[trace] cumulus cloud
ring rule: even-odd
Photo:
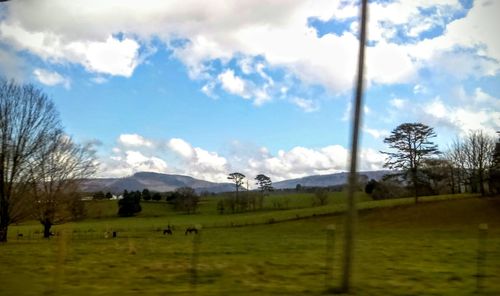
[[[130,77],[144,58],[143,51],[153,39],[161,41],[186,65],[191,78],[205,80],[208,84],[201,90],[209,95],[214,93],[213,81],[219,81],[222,90],[247,98],[255,99],[255,105],[271,100],[274,87],[283,88],[262,71],[261,62],[274,69],[283,69],[306,84],[320,85],[334,93],[344,93],[353,87],[358,43],[356,32],[357,1],[306,1],[288,0],[275,2],[241,1],[234,3],[218,0],[208,5],[195,1],[168,1],[148,0],[139,6],[133,1],[75,1],[53,0],[49,1],[15,1],[7,4],[5,15],[0,24],[0,39],[20,51],[26,50],[50,62],[80,64],[89,72]],[[476,1],[468,13],[459,0],[426,1],[413,1],[375,2],[370,4],[369,37],[371,41],[367,51],[367,77],[369,82],[382,84],[411,83],[418,78],[420,68],[433,67],[441,61],[443,71],[465,78],[469,75],[493,75],[499,71],[500,44],[496,34],[496,11],[500,10],[498,1]],[[323,21],[348,21],[353,30],[321,35],[307,23],[311,17]],[[262,81],[251,87],[244,76],[258,73]],[[440,36],[422,38],[422,34],[433,30],[444,31]],[[216,71],[211,64],[214,60],[225,66]],[[240,69],[243,76],[235,75],[236,66]],[[456,14],[466,14],[464,18],[454,19]],[[445,66],[450,64],[459,67],[460,71]]]
[[[153,145],[152,141],[148,140],[141,136],[137,134],[123,134],[121,135],[120,135],[118,140],[120,144],[124,145],[125,146],[137,146],[152,147]]]
[[[332,145],[316,148],[311,148],[300,146],[293,147],[289,150],[278,150],[274,155],[265,147],[257,147],[236,142],[232,147],[234,151],[228,155],[222,155],[217,152],[197,147],[183,139],[177,138],[173,138],[164,141],[165,145],[157,145],[153,149],[142,146],[130,149],[118,140],[120,146],[112,148],[112,152],[107,158],[101,159],[101,176],[123,176],[132,174],[139,171],[148,171],[186,175],[205,180],[217,182],[227,182],[227,177],[229,173],[236,171],[242,172],[251,179],[258,174],[263,173],[269,176],[275,181],[318,174],[327,174],[346,171],[348,163],[349,150],[340,145]],[[382,168],[384,157],[377,151],[370,149],[361,149],[359,170],[376,170]]]
[[[199,147],[194,147],[184,139],[174,138],[168,141],[167,146],[175,155],[179,156],[181,161],[177,168],[178,171],[188,175],[206,180],[213,181],[223,182],[227,180],[227,175],[230,169],[229,165],[225,157],[218,155],[218,153],[208,151]]]
[[[242,97],[247,98],[249,97],[247,93],[246,92],[245,81],[239,77],[235,75],[233,70],[227,70],[222,73],[218,75],[218,80],[219,80],[221,84],[223,89],[232,94],[238,95]]]
[[[459,134],[465,134],[472,130],[482,130],[491,136],[495,136],[497,130],[500,130],[500,111],[500,99],[493,96],[480,88],[476,88],[471,92],[467,92],[460,86],[453,94],[454,100],[445,100],[445,98],[438,96],[421,99],[418,103],[409,104],[408,100],[397,98],[391,100],[388,111],[391,122],[419,121],[437,128],[445,128]]]
[[[37,68],[33,72],[33,74],[37,80],[43,84],[50,86],[53,86],[61,84],[62,85],[67,89],[69,89],[71,85],[70,79],[66,78],[59,74],[59,73]]]
[[[134,173],[144,171],[162,173],[168,173],[170,169],[165,160],[157,156],[147,155],[140,151],[136,150],[128,150],[122,151],[121,149],[114,147],[111,155],[106,158],[101,158],[98,175],[101,177],[123,177],[134,174]]]
[[[153,157],[147,157],[138,151],[129,151],[131,150],[125,152],[126,156],[124,161],[131,166],[135,171],[148,171],[161,172],[165,172],[167,168],[167,165],[165,161],[157,157],[151,156]]]
[[[428,104],[421,107],[427,121],[439,126],[443,126],[451,128],[455,130],[461,134],[465,134],[472,130],[481,130],[493,137],[495,136],[497,130],[500,129],[500,114],[498,107],[499,101],[497,98],[493,103],[497,108],[492,110],[484,105],[478,105],[474,104],[457,106],[448,106],[444,104],[441,98],[437,97]],[[471,98],[473,102],[481,102],[485,93],[477,89],[475,95]]]
[[[277,181],[286,179],[303,177],[308,175],[337,173],[348,170],[348,160],[349,150],[339,145],[333,145],[320,148],[309,148],[298,146],[286,151],[280,149],[276,155],[270,155],[266,148],[262,150],[261,154],[247,159],[247,166],[245,170],[248,174],[252,175],[263,173],[270,176]],[[377,151],[370,149],[363,149],[360,153],[360,170],[374,170],[381,169],[383,165],[384,157]]]
[[[168,147],[173,151],[185,159],[190,159],[194,157],[195,156],[195,152],[192,146],[187,142],[182,139],[176,138],[172,138],[168,143]]]
[[[81,64],[90,72],[130,77],[138,63],[139,59],[138,54],[139,46],[138,42],[130,38],[120,40],[110,35],[105,38],[94,40],[68,40],[67,36],[55,33],[52,31],[29,31],[15,23],[10,23],[5,21],[0,24],[0,35],[4,41],[7,41],[20,50],[28,50],[46,60],[58,63],[68,62]]]

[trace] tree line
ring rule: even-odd
[[[413,195],[418,203],[418,197],[424,195],[471,192],[472,193],[479,193],[483,196],[487,194],[499,194],[499,162],[500,139],[496,144],[494,138],[479,130],[470,132],[464,136],[455,139],[451,145],[444,151],[440,151],[432,139],[437,136],[433,128],[421,123],[404,123],[395,128],[389,136],[384,139],[384,143],[388,144],[390,151],[380,151],[387,156],[384,166],[394,171],[379,181],[371,180],[366,184],[365,191],[371,194],[374,199],[402,197]]]
[[[57,111],[51,100],[39,89],[30,84],[19,85],[15,82],[0,78],[0,242],[7,242],[8,226],[27,218],[37,219],[44,226],[44,236],[49,238],[51,226],[69,220],[78,218],[82,213],[82,206],[78,193],[78,181],[93,174],[96,168],[94,153],[90,146],[77,144],[64,131]]]

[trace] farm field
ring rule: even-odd
[[[320,207],[311,207],[306,203],[307,196],[291,199],[288,210],[269,210],[239,214],[217,215],[213,200],[206,200],[196,215],[175,214],[165,203],[143,203],[143,212],[135,218],[115,218],[116,202],[102,202],[105,206],[89,206],[89,214],[94,215],[99,208],[101,218],[53,227],[62,235],[46,240],[26,237],[17,241],[16,232],[28,233],[41,227],[34,222],[10,228],[10,242],[0,247],[0,266],[0,285],[3,295],[174,295],[323,295],[325,290],[327,226],[336,225],[334,256],[333,285],[337,286],[339,282],[342,240],[342,215],[338,215],[343,209],[341,193],[330,196],[331,204]],[[415,206],[412,199],[370,201],[359,195],[359,207],[366,209],[359,214],[356,239],[353,290],[356,295],[471,295],[476,292],[478,235],[478,224],[487,223],[489,227],[484,247],[485,260],[482,281],[484,295],[498,295],[500,291],[500,200],[461,196],[443,196],[422,198],[426,201]],[[196,224],[204,225],[200,235],[184,235],[184,227]],[[172,236],[163,236],[160,230],[168,223],[176,227]],[[118,238],[103,239],[103,230],[118,230]],[[196,261],[196,278],[190,269]],[[199,250],[193,258],[193,246]]]

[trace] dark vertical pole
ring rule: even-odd
[[[356,186],[357,178],[356,172],[357,170],[357,160],[359,136],[359,129],[361,122],[361,115],[364,75],[364,63],[366,36],[367,16],[367,0],[362,0],[361,7],[360,34],[360,38],[358,62],[357,82],[355,98],[355,104],[353,120],[350,167],[349,182],[347,197],[347,207],[345,229],[344,256],[343,269],[343,274],[341,286],[342,292],[348,292],[350,288],[352,262],[352,258],[354,245],[353,240],[354,222],[356,215],[356,207],[354,194]]]

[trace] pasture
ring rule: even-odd
[[[327,251],[327,226],[336,225],[333,253],[333,285],[339,284],[342,240],[342,228],[343,194],[331,195],[329,206],[311,207],[306,196],[291,196],[287,210],[274,210],[271,198],[286,198],[282,196],[271,197],[264,211],[237,214],[217,215],[214,199],[204,200],[197,215],[176,214],[163,202],[142,203],[143,212],[135,218],[116,218],[116,201],[99,201],[89,205],[89,214],[95,218],[76,223],[70,223],[54,227],[62,235],[46,240],[26,236],[16,240],[16,232],[31,233],[41,227],[34,222],[10,227],[10,242],[0,246],[0,284],[2,295],[167,295],[175,294],[184,295],[324,295]],[[424,202],[414,206],[412,199],[371,201],[361,194],[358,196],[360,211],[356,239],[353,287],[356,295],[471,295],[476,293],[478,236],[478,224],[487,223],[489,227],[484,247],[486,259],[483,267],[485,276],[481,277],[484,295],[498,295],[500,291],[500,200],[463,196],[443,196],[423,198]],[[198,224],[204,225],[198,236],[184,234],[185,227]],[[107,230],[118,230],[118,237],[105,239],[102,233]],[[173,236],[163,235],[162,230],[167,224],[174,225]],[[193,248],[198,250],[193,257]]]

